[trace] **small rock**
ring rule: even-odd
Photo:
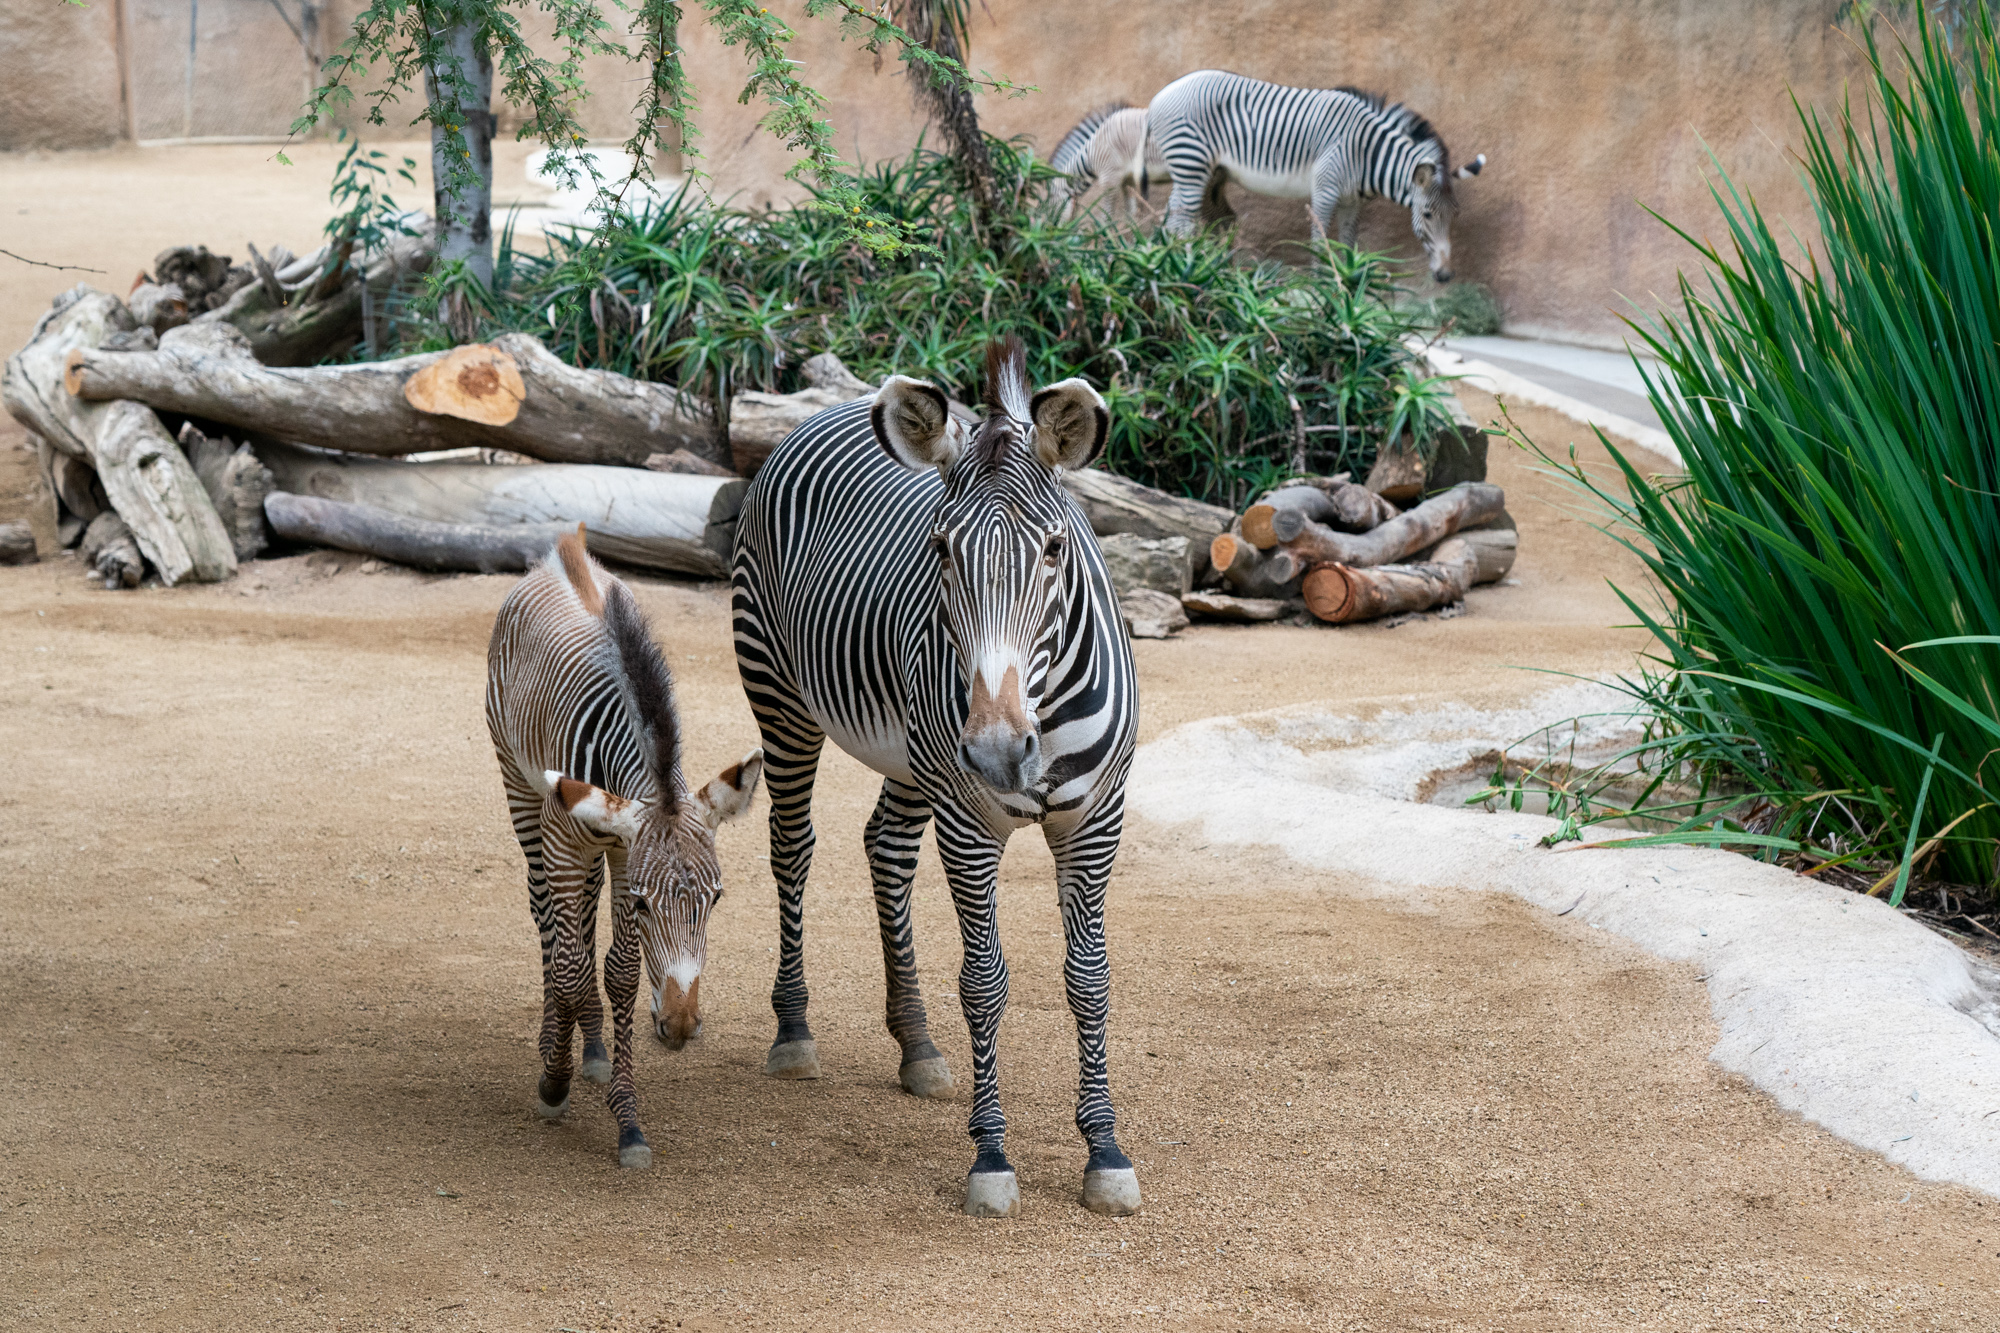
[[[39,559],[37,548],[30,526],[26,523],[0,524],[0,564],[15,565],[34,563]]]
[[[1279,599],[1238,597],[1211,590],[1201,590],[1188,593],[1181,598],[1182,605],[1189,613],[1209,619],[1231,622],[1271,622],[1282,618],[1293,604]]]
[[[645,467],[655,472],[730,477],[737,475],[731,469],[695,454],[686,448],[678,448],[668,453],[656,453],[649,455],[645,461]]]
[[[1147,538],[1128,533],[1120,533],[1098,539],[1114,588],[1121,598],[1134,590],[1149,589],[1178,600],[1190,590],[1192,572],[1192,552],[1188,539],[1181,536]]]
[[[362,562],[358,567],[358,571],[363,574],[375,574],[381,572],[386,566],[379,560],[371,558]]]
[[[1120,596],[1121,613],[1131,638],[1163,639],[1187,627],[1190,621],[1178,598],[1152,589],[1138,588]]]

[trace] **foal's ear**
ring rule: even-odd
[[[1432,163],[1425,162],[1416,164],[1412,171],[1412,183],[1417,190],[1428,190],[1433,186],[1438,174],[1438,167]]]
[[[1108,411],[1100,395],[1082,378],[1072,378],[1047,387],[1035,394],[1030,404],[1031,442],[1037,456],[1046,466],[1080,470],[1101,452],[1108,432]]]
[[[1463,165],[1455,172],[1455,176],[1462,179],[1479,175],[1488,160],[1484,153],[1480,153],[1470,162]]]
[[[579,781],[551,769],[543,774],[548,791],[577,822],[599,834],[628,845],[637,837],[641,820],[641,808],[639,804],[588,783]]]
[[[750,805],[763,772],[764,756],[762,749],[753,749],[735,764],[724,770],[694,796],[693,804],[710,829],[745,812]]]
[[[871,422],[876,438],[893,458],[915,472],[933,466],[947,471],[963,449],[966,437],[964,425],[952,416],[944,392],[931,383],[893,374],[884,381],[871,408]]]

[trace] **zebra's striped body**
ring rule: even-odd
[[[655,1032],[675,1048],[699,1030],[698,991],[709,911],[722,891],[713,840],[714,825],[746,808],[762,768],[756,750],[697,793],[688,793],[682,780],[670,676],[628,588],[589,560],[580,536],[565,536],[547,559],[528,573],[503,602],[489,647],[486,712],[514,828],[527,862],[530,906],[540,936],[544,987],[537,1110],[552,1120],[567,1109],[572,1071],[572,1030],[582,1027],[584,1077],[609,1085],[608,1102],[620,1125],[620,1164],[647,1166],[651,1153],[638,1122],[631,1031],[642,957],[653,982]],[[595,918],[607,865],[612,889],[613,941],[604,959],[604,990],[612,1005],[615,1056],[606,1059],[597,984]]]
[[[1117,189],[1126,217],[1135,217],[1140,200],[1147,198],[1151,181],[1168,182],[1169,167],[1146,135],[1147,111],[1118,101],[1094,109],[1063,137],[1050,159],[1051,168],[1067,176],[1067,198],[1062,215],[1067,218],[1100,182]]]
[[[1455,210],[1448,150],[1426,121],[1407,108],[1355,90],[1291,88],[1222,71],[1208,70],[1185,75],[1158,92],[1148,110],[1147,132],[1169,165],[1175,184],[1168,204],[1167,229],[1176,234],[1190,234],[1198,221],[1220,220],[1231,215],[1220,191],[1231,180],[1256,193],[1309,200],[1314,238],[1322,240],[1337,217],[1340,240],[1354,244],[1361,200],[1380,196],[1410,209],[1414,231],[1424,245],[1434,276],[1441,282],[1450,280],[1450,229]],[[1486,161],[1483,154],[1457,172],[1458,177],[1477,175]]]
[[[780,960],[772,998],[779,1024],[770,1072],[816,1077],[803,968],[802,896],[815,840],[809,809],[816,766],[826,737],[885,776],[867,837],[887,974],[887,1026],[902,1046],[904,1087],[923,1094],[950,1086],[928,1031],[914,960],[908,897],[924,823],[933,821],[963,936],[959,999],[971,1034],[975,1089],[969,1130],[977,1146],[966,1211],[1007,1214],[1015,1205],[997,1077],[997,1033],[1008,990],[996,919],[996,869],[1010,834],[1039,823],[1055,857],[1066,940],[1065,987],[1077,1023],[1080,1065],[1076,1123],[1090,1149],[1084,1202],[1101,1211],[1130,1212],[1138,1206],[1137,1184],[1116,1142],[1105,1049],[1109,978],[1103,931],[1103,898],[1122,827],[1123,791],[1136,736],[1136,683],[1129,644],[1104,565],[1087,522],[1058,482],[1058,466],[1080,466],[1101,444],[1107,419],[1097,394],[1073,380],[1027,398],[1017,343],[1010,359],[989,360],[988,403],[999,404],[968,442],[937,389],[894,376],[874,399],[834,408],[805,423],[773,454],[747,493],[737,536],[734,603],[738,664],[769,755],[772,866],[780,896]]]

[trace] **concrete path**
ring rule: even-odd
[[[1482,361],[1590,405],[1657,429],[1663,424],[1649,401],[1644,378],[1631,353],[1578,347],[1555,343],[1501,336],[1451,337],[1443,346],[1469,360]],[[1657,371],[1658,363],[1646,357],[1643,364]]]

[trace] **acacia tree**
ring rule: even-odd
[[[574,184],[587,176],[597,184],[607,225],[630,185],[651,179],[651,156],[669,144],[695,154],[694,104],[678,42],[683,6],[678,0],[613,0],[638,38],[637,49],[626,46],[597,0],[370,0],[292,128],[294,136],[312,131],[332,109],[355,101],[355,83],[371,69],[383,77],[367,95],[367,123],[385,125],[385,110],[423,79],[426,105],[410,122],[430,125],[442,272],[463,272],[488,286],[492,279],[491,200],[494,79],[505,101],[523,113],[522,138],[534,138],[550,149],[549,167]],[[906,243],[897,220],[874,212],[844,181],[822,95],[799,77],[786,49],[796,30],[753,0],[697,0],[707,22],[726,45],[743,47],[750,74],[738,100],[760,99],[771,108],[760,124],[798,155],[787,178],[814,177],[821,206],[838,211],[857,240],[875,250],[892,251]],[[887,0],[805,0],[807,17],[836,16],[845,33],[879,55],[893,49],[920,85],[961,96],[963,116],[945,129],[954,146],[971,141],[984,162],[984,144],[971,117],[970,88],[1013,89],[1006,81],[969,76],[957,54],[963,44],[934,21],[925,42],[892,20]],[[577,110],[587,93],[581,73],[585,59],[610,54],[646,67],[649,76],[634,108],[635,126],[624,146],[632,171],[619,181],[604,181],[582,149],[587,141]],[[544,56],[523,37],[517,11],[533,6],[553,19],[554,49]],[[954,0],[904,0],[910,16],[930,18]],[[991,164],[982,175],[990,196]]]

